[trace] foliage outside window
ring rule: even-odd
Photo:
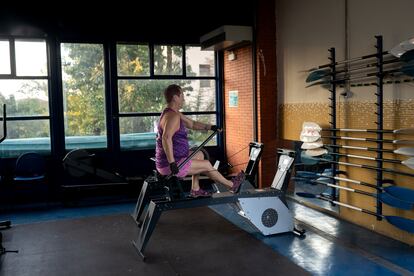
[[[182,75],[183,70],[182,69],[182,62],[183,52],[181,46],[163,45],[154,45],[154,75]]]
[[[47,153],[51,150],[50,138],[49,93],[48,83],[47,58],[46,43],[44,40],[0,39],[0,105],[6,104],[7,110],[7,139],[0,144],[0,153],[2,157],[18,156],[22,153],[29,151],[33,151]],[[15,67],[11,66],[15,63]]]
[[[123,149],[137,148],[137,144],[130,143],[131,137],[144,137],[152,140],[141,145],[141,147],[154,147],[159,116],[166,104],[162,93],[167,86],[174,83],[179,85],[183,88],[185,95],[185,105],[182,112],[192,112],[194,118],[205,123],[216,124],[216,96],[215,73],[209,69],[214,67],[214,52],[202,52],[199,47],[186,47],[186,69],[183,73],[183,47],[171,45],[154,45],[154,75],[145,78],[145,72],[149,72],[149,64],[144,61],[149,60],[143,56],[148,53],[141,45],[125,45],[119,44],[117,48],[118,55],[122,50],[122,55],[118,56],[118,70],[121,66],[119,60],[124,60],[124,67],[129,68],[127,72],[135,72],[125,77],[124,70],[118,73],[118,94],[120,125],[121,145]],[[190,142],[199,143],[207,137],[209,133],[197,132],[190,132]],[[134,67],[128,67],[132,63]],[[134,62],[139,60],[144,62]]]
[[[182,111],[197,120],[215,125],[217,120],[216,101],[216,80],[214,52],[201,51],[199,47],[176,45],[116,44],[117,91],[108,91],[118,95],[118,112],[112,115],[119,118],[120,143],[122,149],[132,149],[153,148],[155,144],[155,134],[159,115],[165,106],[163,92],[166,87],[173,83],[180,85],[184,90],[186,102]],[[15,156],[28,151],[49,153],[51,149],[50,139],[49,78],[46,40],[28,39],[0,38],[0,104],[7,104],[8,137],[0,146],[1,156]],[[107,148],[107,133],[106,94],[105,79],[110,77],[105,75],[104,44],[76,43],[62,43],[60,47],[65,140],[65,149],[82,148]],[[207,138],[208,133],[190,132],[190,140],[195,144]]]
[[[97,44],[84,44],[64,43],[61,46],[64,110],[65,137],[66,149],[81,148],[101,148],[107,146],[106,137],[105,101],[103,45]],[[81,139],[82,136],[89,139],[83,139],[84,143],[74,142]]]

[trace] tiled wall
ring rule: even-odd
[[[283,104],[279,106],[279,111],[283,121],[280,126],[281,138],[289,140],[299,140],[299,134],[301,130],[303,122],[308,121],[316,122],[323,126],[329,127],[329,116],[330,110],[329,103],[293,103],[291,104]],[[376,107],[375,103],[371,101],[365,101],[361,102],[353,101],[354,102],[340,103],[337,104],[337,127],[344,128],[363,128],[361,129],[375,128],[376,114],[375,116]],[[414,99],[393,101],[391,100],[384,100],[384,129],[396,129],[410,127],[414,127]]]
[[[284,104],[279,106],[283,124],[281,130],[282,138],[290,140],[299,140],[299,135],[304,121],[311,121],[319,123],[322,127],[329,128],[329,113],[330,109],[328,103],[311,103],[299,104]],[[337,104],[337,128],[351,128],[368,129],[375,128],[376,114],[375,116],[376,106],[374,102],[369,101],[359,102],[358,101]],[[379,221],[374,217],[342,207],[339,212],[343,218],[383,234],[410,244],[414,244],[414,235],[398,229],[385,221]],[[384,101],[384,129],[414,128],[414,100],[407,99],[395,101],[389,100]],[[363,208],[374,211],[376,210],[376,199],[374,198],[349,192],[340,191],[340,201]],[[339,166],[348,173],[347,178],[376,184],[376,171],[346,166]],[[393,179],[398,186],[414,189],[414,177],[404,176],[394,174],[384,173],[383,178]],[[400,210],[383,204],[383,215],[398,216],[414,219],[414,210],[410,211]],[[346,145],[366,147],[376,147],[376,142],[346,141],[342,140],[337,142]],[[400,164],[384,163],[384,167],[403,172],[414,174],[414,170]],[[340,152],[349,154],[376,157],[376,153],[371,151],[341,149]],[[340,158],[341,161],[358,164],[376,166],[376,162],[372,161],[353,158]],[[376,133],[362,133],[341,132],[341,136],[376,138]],[[384,139],[414,140],[414,135],[402,135],[384,134]],[[375,193],[375,189],[358,185],[354,185],[341,181],[340,185]],[[383,158],[405,160],[408,156],[392,154],[384,154]],[[385,148],[395,149],[409,145],[396,145],[383,143]],[[329,139],[324,141],[329,144]],[[324,134],[329,135],[329,131]]]

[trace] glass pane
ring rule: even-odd
[[[76,140],[81,136],[86,137],[84,145],[75,145],[79,148],[88,148],[98,140],[104,142],[98,143],[100,147],[106,147],[106,131],[105,108],[104,73],[103,46],[99,44],[72,44],[66,43],[61,45],[64,106],[64,113],[66,144],[67,149],[73,148],[72,138]]]
[[[209,131],[189,130],[188,137],[189,135],[190,145],[193,146],[198,146],[213,132]],[[213,125],[217,124],[216,114],[209,114],[207,115],[186,115],[190,118],[195,121],[197,121]],[[217,144],[217,136],[209,141],[206,146],[216,146]]]
[[[3,123],[3,118],[4,120],[3,113],[3,105],[1,105],[0,108],[0,116],[2,119],[0,122],[0,138],[3,138],[5,134],[4,129],[6,129],[2,126],[4,126]],[[7,114],[6,115],[7,117]]]
[[[85,149],[95,149],[106,148],[107,146],[107,140],[106,136],[102,135],[88,135],[86,136],[66,136],[65,139],[65,148],[68,150],[84,148]]]
[[[164,99],[163,92],[166,87],[171,83],[171,80],[120,80],[118,83],[119,95],[118,93],[119,101],[119,108],[120,112],[161,112],[164,105]]]
[[[120,141],[122,149],[128,149],[141,148],[139,149],[148,148],[155,148],[155,138],[158,120],[159,116],[150,116],[146,117],[120,117]]]
[[[0,74],[11,74],[10,59],[10,52],[9,41],[7,40],[0,40]]]
[[[149,49],[148,45],[125,45],[119,44],[121,45],[117,45],[117,66],[118,76],[150,76],[149,63]]]
[[[49,115],[48,90],[48,84],[47,80],[0,80],[0,104],[7,104],[7,116],[22,116],[45,115]]]
[[[155,148],[155,140],[159,116],[149,116],[147,117],[120,117],[121,149],[140,149]],[[188,136],[190,145],[200,145],[211,133],[211,131],[197,131],[189,130]],[[189,116],[192,120],[196,120],[205,123],[212,124],[216,124],[216,115],[212,114],[210,115],[193,115]],[[217,137],[215,137],[206,145],[213,146],[217,145]]]
[[[186,76],[202,76],[215,77],[215,66],[214,51],[201,51],[201,47],[186,47]]]
[[[215,111],[216,104],[215,93],[215,80],[119,80],[118,83],[119,109],[121,113],[132,112],[161,112],[165,104],[163,93],[164,89],[169,85],[174,83],[179,85],[183,88],[185,95],[185,105],[183,108],[184,111]]]
[[[215,80],[192,80],[190,81],[185,81],[185,86],[182,86],[185,94],[185,103],[182,111],[216,111],[216,105]]]
[[[161,45],[154,45],[154,75],[183,75],[182,64],[182,59],[183,55],[181,46]]]
[[[46,41],[23,41],[15,40],[16,62],[16,76],[47,76],[47,62]]]
[[[49,153],[51,148],[50,139],[50,131],[49,120],[30,120],[26,121],[7,121],[7,139],[3,141],[0,145],[0,156],[5,157],[13,157],[18,156],[23,153],[31,151]]]

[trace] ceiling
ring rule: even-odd
[[[171,42],[187,42],[198,43],[200,36],[222,25],[254,25],[255,0],[241,2],[232,0],[224,1],[211,0],[205,3],[199,2],[192,4],[188,1],[172,1],[165,4],[155,1],[143,5],[136,3],[132,6],[119,6],[81,7],[73,5],[66,8],[60,8],[48,7],[44,9],[30,9],[4,8],[0,10],[0,35],[38,36],[55,35],[63,39],[76,39],[83,40],[106,39]]]

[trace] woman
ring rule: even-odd
[[[208,160],[205,160],[203,155],[200,151],[179,170],[177,165],[184,161],[190,154],[187,132],[187,128],[195,130],[217,130],[217,126],[194,121],[184,115],[179,110],[184,106],[184,95],[180,86],[173,84],[165,88],[164,95],[167,105],[162,113],[159,121],[156,142],[156,167],[159,173],[163,175],[170,175],[171,173],[181,178],[192,174],[192,185],[190,197],[206,197],[211,196],[211,192],[206,191],[200,188],[199,183],[199,174],[203,173],[214,181],[228,186],[231,192],[237,193],[239,191],[241,184],[245,179],[245,175],[242,171],[235,177],[231,181],[225,178],[214,168]]]

